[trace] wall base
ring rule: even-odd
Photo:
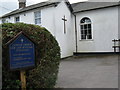
[[[113,55],[118,54],[119,56],[120,52],[73,52],[73,55],[77,56],[84,55],[108,55],[112,54]]]

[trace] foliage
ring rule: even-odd
[[[8,67],[8,54],[5,53],[8,53],[8,49],[6,45],[6,43],[14,37],[20,32],[22,31],[28,35],[30,39],[34,41],[36,45],[36,64],[37,64],[35,68],[31,70],[27,70],[26,75],[27,73],[27,87],[28,89],[33,88],[53,88],[56,82],[58,71],[60,59],[60,49],[58,44],[54,37],[44,28],[36,25],[20,23],[12,24],[14,23],[5,23],[0,26],[1,28],[2,26],[2,50],[3,48],[2,52],[3,56],[2,57],[2,62],[3,66],[2,70],[3,80],[3,88],[20,88],[20,84],[19,79],[20,75],[19,71],[14,71],[14,72],[9,70]]]

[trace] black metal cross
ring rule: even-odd
[[[62,19],[64,22],[64,33],[66,33],[66,28],[65,21],[67,21],[66,17],[65,19],[65,14],[63,19],[62,17]]]

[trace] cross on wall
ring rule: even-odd
[[[68,20],[65,18],[65,14],[64,17],[61,19],[64,21],[64,35],[66,32],[66,26],[65,22]]]

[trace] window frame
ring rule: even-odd
[[[40,11],[35,11],[34,14],[34,24],[37,25],[41,25],[41,11],[39,10]],[[38,17],[36,17],[36,14],[39,13]],[[36,22],[38,19],[39,21],[36,23]],[[38,22],[39,22],[39,23],[38,24]]]
[[[2,23],[7,23],[6,19],[4,18],[2,18]]]
[[[92,23],[90,18],[86,17],[85,17],[81,19],[80,22],[80,40],[86,41],[91,40],[93,40],[93,36],[92,27]],[[83,19],[84,20],[87,19],[90,21],[88,22],[81,23]],[[89,25],[90,25],[90,26],[89,27]],[[86,27],[86,28],[85,29],[85,27]]]
[[[16,16],[15,19],[15,23],[21,22],[20,21],[20,16]],[[17,18],[19,18],[18,22],[17,19]]]

